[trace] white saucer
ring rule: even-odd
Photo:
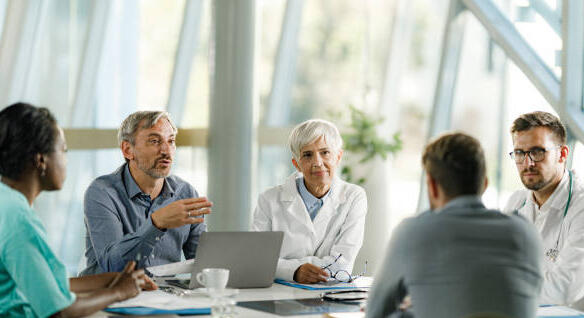
[[[207,288],[198,288],[193,290],[193,292],[197,291],[205,294],[210,297],[231,297],[236,295],[239,294],[239,289],[227,288],[224,289],[220,291],[215,291],[211,293]]]

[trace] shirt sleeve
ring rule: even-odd
[[[374,279],[374,283],[368,299],[366,310],[366,317],[386,317],[397,310],[399,306],[407,294],[407,289],[404,283],[405,268],[406,260],[405,261],[406,254],[402,252],[404,248],[404,242],[403,235],[408,232],[404,228],[405,226],[403,222],[394,232],[394,236],[391,240],[383,262]]]
[[[293,280],[294,273],[298,267],[306,263],[310,263],[321,267],[326,266],[334,262],[336,256],[342,254],[342,256],[334,265],[331,269],[334,271],[345,270],[351,274],[355,260],[363,242],[365,219],[367,211],[367,201],[365,191],[360,188],[352,199],[350,205],[349,210],[339,232],[336,236],[335,241],[331,248],[329,255],[323,257],[311,256],[305,257],[298,259],[288,259],[280,258],[278,261],[276,276],[286,280]]]
[[[115,272],[123,270],[125,264],[129,261],[138,260],[137,264],[139,268],[144,267],[148,255],[150,255],[156,244],[165,232],[153,225],[151,218],[146,221],[134,232],[124,235],[124,230],[122,221],[120,215],[121,212],[117,209],[113,199],[108,196],[107,192],[92,184],[86,191],[84,203],[85,220],[91,243],[95,252],[100,269],[104,272]]]
[[[23,215],[12,219],[11,231],[3,235],[3,245],[0,249],[2,262],[7,271],[15,282],[18,292],[22,294],[38,317],[47,317],[69,307],[75,300],[75,295],[69,291],[69,285],[64,265],[58,260],[44,239]]]
[[[200,237],[203,232],[207,231],[207,225],[204,223],[200,223],[198,224],[191,224],[187,240],[183,245],[183,252],[186,259],[191,259],[196,257],[196,252],[199,242]],[[196,190],[189,184],[190,193],[189,197],[198,198],[199,196]]]

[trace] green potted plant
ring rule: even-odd
[[[355,183],[361,185],[366,182],[365,176],[355,176],[353,168],[355,164],[363,164],[368,162],[379,156],[383,161],[387,160],[388,156],[397,154],[402,148],[402,142],[400,132],[394,133],[390,142],[378,135],[378,126],[384,122],[385,118],[377,118],[349,104],[350,122],[341,134],[344,144],[344,149],[350,156],[359,159],[355,162],[344,163],[341,170],[341,177],[348,182]],[[338,113],[330,113],[334,117],[339,118],[342,116]]]

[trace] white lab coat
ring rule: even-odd
[[[532,190],[521,190],[514,193],[509,200],[504,211],[510,213],[518,209],[519,214],[533,222],[542,238],[544,263],[543,271],[544,281],[540,298],[540,304],[557,304],[568,305],[584,310],[584,182],[573,171],[573,178],[572,199],[563,223],[562,220],[568,197],[569,181],[569,175],[567,169],[560,183],[554,192],[541,208],[541,210],[536,212],[537,205],[533,199]],[[555,262],[549,257],[545,256],[546,252],[555,247],[559,237],[558,256]]]
[[[292,281],[295,270],[302,264],[309,263],[322,267],[332,263],[335,257],[342,253],[341,258],[335,264],[335,270],[343,269],[351,272],[356,257],[362,245],[367,207],[366,193],[361,187],[346,182],[335,176],[333,183],[332,191],[315,217],[314,221],[311,220],[303,201],[296,187],[295,178],[302,176],[298,172],[291,175],[284,184],[272,188],[261,194],[253,217],[252,230],[257,231],[284,231],[284,237],[275,277]]]

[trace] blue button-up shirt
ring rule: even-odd
[[[206,230],[206,223],[187,225],[171,229],[161,230],[153,225],[151,215],[159,209],[175,201],[188,198],[198,197],[197,193],[189,183],[175,176],[166,177],[160,195],[152,201],[149,195],[142,192],[131,175],[128,165],[124,164],[112,174],[102,176],[93,181],[85,193],[84,205],[86,232],[86,248],[87,268],[80,274],[84,275],[122,270],[128,261],[136,260],[139,268],[176,262],[181,260],[181,250],[187,259],[194,258],[200,234]]]
[[[313,221],[321,207],[323,206],[324,200],[328,197],[331,192],[332,188],[320,199],[311,194],[306,187],[304,183],[304,179],[305,178],[301,177],[296,179],[296,183],[297,189],[304,203],[310,217]]]

